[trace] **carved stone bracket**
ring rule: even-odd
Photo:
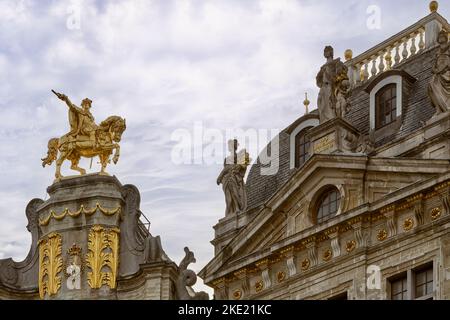
[[[337,257],[341,255],[341,251],[339,239],[339,234],[340,233],[336,232],[328,235],[331,240],[331,245],[333,256],[333,257]]]
[[[308,257],[310,262],[310,266],[312,267],[317,265],[318,264],[317,249],[317,244],[314,242],[312,242],[305,245],[308,251]]]
[[[281,251],[282,257],[283,255],[286,259],[286,262],[289,275],[290,277],[294,276],[297,272],[296,263],[295,265],[296,259],[294,253],[294,246],[291,246]]]
[[[359,248],[364,248],[367,244],[367,240],[365,235],[362,229],[362,221],[361,221],[354,223],[352,226],[354,231],[354,235],[356,240],[357,246]]]
[[[241,283],[241,287],[244,294],[244,297],[250,295],[250,289],[249,273],[247,269],[245,268],[234,273],[234,275]]]
[[[262,271],[262,277],[264,285],[264,288],[270,288],[272,284],[270,276],[269,270],[268,268]]]
[[[229,299],[228,294],[228,287],[227,285],[224,277],[223,277],[216,280],[212,283],[214,287],[215,291],[216,294],[215,299],[221,300],[225,300]]]
[[[444,209],[445,214],[450,214],[450,196],[447,194],[442,194],[444,195],[440,195],[440,199],[443,207]]]
[[[295,261],[296,260],[294,256],[291,257],[286,260],[286,261],[289,274],[290,277],[294,276],[297,272]]]
[[[393,209],[388,211],[384,214],[387,219],[387,225],[390,237],[396,236],[397,234],[397,220],[395,214],[395,209]]]
[[[415,217],[419,226],[424,224],[424,210],[423,203],[422,201],[420,202],[415,204],[414,209],[414,211]]]

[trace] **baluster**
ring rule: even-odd
[[[424,35],[425,34],[424,29],[420,29],[419,34],[420,38],[419,43],[419,48],[420,52],[424,50],[425,46]]]
[[[357,84],[361,82],[362,81],[361,78],[362,69],[360,68],[362,68],[362,64],[358,63],[357,65],[356,63],[355,70],[355,83],[357,83]]]
[[[401,58],[400,55],[400,47],[401,43],[396,43],[395,46],[395,58],[394,56],[395,65],[399,64]]]
[[[370,60],[365,60],[364,63],[365,64],[364,67],[363,79],[365,79],[362,81],[367,81],[369,77],[369,64]]]
[[[350,84],[352,87],[355,82],[354,81],[354,66],[352,65],[350,65],[348,69],[347,75],[349,79]]]
[[[384,49],[381,53],[380,57],[379,70],[380,73],[384,72],[385,68],[384,60],[385,58],[385,51]]]
[[[402,61],[406,60],[408,57],[408,50],[407,46],[408,46],[409,37],[407,37],[406,39],[405,37],[403,48],[402,57],[403,57]]]
[[[392,49],[393,48],[389,47],[387,53],[385,57],[386,63],[386,70],[391,70],[392,68]]]
[[[377,69],[376,65],[377,59],[379,57],[375,56],[372,56],[371,58],[372,62],[371,75],[373,78],[377,73]]]
[[[416,34],[415,32],[411,38],[411,46],[410,53],[411,51],[411,56],[416,54],[417,50],[416,43],[417,32]]]

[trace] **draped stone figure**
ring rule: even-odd
[[[231,154],[224,161],[224,167],[217,180],[218,185],[222,184],[223,190],[225,195],[226,207],[226,215],[228,215],[241,212],[245,210],[247,206],[247,198],[245,189],[244,178],[247,168],[250,162],[249,156],[245,149],[244,149],[237,153],[238,141],[236,139],[228,141],[228,148]]]
[[[320,124],[337,117],[343,117],[350,107],[347,100],[349,90],[348,67],[339,59],[341,58],[334,59],[334,50],[330,45],[324,48],[324,55],[327,61],[321,68],[316,78],[317,85],[320,89],[318,97],[318,108],[320,120]]]
[[[450,111],[450,50],[449,52],[450,45],[448,41],[448,34],[445,30],[441,30],[438,37],[439,49],[432,68],[433,77],[432,78],[428,90],[429,95],[436,110],[435,115]]]

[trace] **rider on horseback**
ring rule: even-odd
[[[65,136],[71,138],[76,141],[79,136],[85,136],[89,137],[89,141],[93,142],[93,148],[96,149],[98,148],[98,144],[96,135],[96,131],[98,127],[93,116],[90,111],[92,100],[86,98],[82,100],[81,104],[81,108],[72,103],[68,97],[64,94],[58,93],[52,90],[55,95],[60,99],[65,102],[69,108],[69,121],[71,129]]]

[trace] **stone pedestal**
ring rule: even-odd
[[[121,224],[124,202],[121,192],[122,185],[115,177],[96,175],[88,175],[80,177],[63,180],[54,184],[47,189],[50,198],[41,205],[37,210],[39,218],[39,226],[41,231],[38,245],[39,249],[39,289],[41,298],[50,299],[116,299],[118,268],[120,261]]]
[[[342,118],[336,118],[319,125],[309,130],[308,135],[310,137],[311,145],[311,154],[321,154],[350,153],[355,152],[358,145],[358,140],[360,135],[357,129],[355,128]]]

